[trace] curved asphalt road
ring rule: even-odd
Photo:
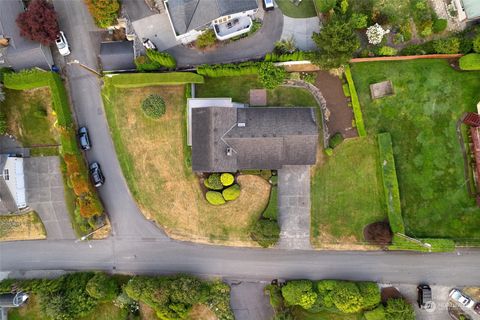
[[[306,278],[340,278],[356,280],[371,280],[383,282],[416,283],[423,281],[447,285],[467,285],[479,281],[480,267],[480,252],[467,250],[446,254],[431,254],[368,252],[293,251],[273,249],[269,250],[200,245],[170,240],[150,222],[144,219],[129,193],[119,166],[104,115],[100,95],[100,83],[96,77],[73,64],[67,70],[72,98],[80,126],[87,124],[92,134],[93,148],[88,154],[89,161],[98,160],[103,166],[107,180],[101,191],[101,195],[113,223],[114,235],[107,240],[76,243],[72,240],[11,242],[0,244],[0,271],[57,270],[86,270],[97,269],[117,272],[154,273],[166,273],[185,272],[202,275],[215,275],[239,279]],[[73,53],[69,59],[77,59],[90,66],[97,67],[96,55],[88,33],[94,29],[82,1],[55,0],[54,4],[60,16],[60,24],[65,31],[72,45]]]

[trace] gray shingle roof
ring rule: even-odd
[[[19,14],[23,12],[24,8],[21,0],[0,0],[0,35],[9,39],[9,46],[2,51],[2,56],[0,60],[5,60],[2,66],[10,66],[16,70],[38,67],[48,70],[53,63],[53,61],[49,47],[44,46],[37,42],[32,41],[20,36],[20,31],[16,24],[16,20]]]
[[[113,42],[102,42],[100,48],[100,52],[99,56],[101,63],[103,71],[131,71],[136,69],[134,62],[134,56],[133,41],[115,41]]]
[[[232,172],[244,169],[278,169],[285,165],[304,165],[315,164],[318,140],[318,133],[314,108],[280,108],[274,107],[262,108],[208,107],[192,108],[192,166],[194,171],[209,172]],[[231,155],[227,154],[227,148],[231,148]],[[237,125],[244,122],[245,126]]]
[[[219,17],[235,13],[256,9],[258,8],[257,0],[169,0],[165,3],[167,4],[169,13],[176,32],[178,34],[183,34],[208,24],[213,20]]]

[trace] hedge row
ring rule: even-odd
[[[363,117],[359,101],[354,82],[352,77],[351,72],[349,65],[348,64],[345,68],[345,75],[349,86],[353,109],[354,114],[355,122],[359,136],[362,137],[362,136],[366,136],[366,131],[364,126]]]
[[[476,70],[480,70],[480,53],[471,53],[473,54],[468,54],[460,58],[459,63],[460,69],[465,70],[473,71]]]
[[[174,57],[170,54],[166,52],[160,52],[155,50],[147,49],[146,54],[149,59],[157,63],[162,67],[164,67],[170,69],[175,69],[176,67],[176,61]]]
[[[104,78],[105,82],[119,88],[133,88],[160,85],[171,85],[193,83],[200,84],[205,82],[202,76],[193,73],[183,72],[172,72],[170,73],[143,73],[121,74],[106,75]]]
[[[244,62],[246,63],[232,64],[203,65],[199,66],[196,68],[198,74],[210,77],[240,76],[245,75],[255,75],[259,73],[261,64],[253,62]]]
[[[393,240],[393,244],[388,247],[389,250],[415,251],[422,252],[451,252],[455,250],[455,244],[453,240],[447,239],[437,239],[427,238],[417,239],[421,242],[414,241],[398,235],[394,235]]]
[[[394,234],[397,233],[405,234],[405,229],[401,210],[400,197],[393,153],[391,137],[389,133],[378,134],[378,139],[380,160],[384,192],[387,209],[388,217],[391,229]]]
[[[278,54],[273,52],[271,53],[267,53],[264,59],[264,61],[269,62],[278,62],[297,61],[309,60],[312,54],[310,52],[298,51],[292,52],[294,53]]]

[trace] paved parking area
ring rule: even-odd
[[[273,310],[269,302],[269,297],[264,294],[264,287],[269,283],[263,282],[248,282],[244,281],[226,280],[231,286],[231,302],[232,310],[234,311],[235,319],[240,320],[258,320],[273,319]]]
[[[161,51],[171,48],[180,44],[180,42],[176,40],[171,26],[168,17],[166,13],[160,14],[155,14],[132,22],[133,27],[140,40],[148,38],[156,45],[158,50]]]
[[[38,213],[45,226],[47,234],[47,239],[75,239],[75,235],[72,228],[65,201],[64,188],[60,166],[60,161],[58,157],[54,156],[52,157],[43,157],[25,158],[24,163],[25,179],[27,198],[27,204]]]
[[[279,222],[281,230],[278,247],[284,249],[301,249],[306,250],[311,249],[310,240],[310,166],[306,165],[304,166],[283,166],[278,172],[278,196]]]
[[[292,37],[295,41],[296,47],[302,50],[307,51],[316,49],[316,45],[311,38],[313,32],[319,32],[320,28],[320,22],[318,17],[306,18],[291,18],[284,15],[283,27],[281,39],[288,39]]]

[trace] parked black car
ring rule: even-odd
[[[474,309],[475,312],[480,315],[480,302],[478,303],[476,303],[473,309]]]
[[[85,127],[81,127],[78,131],[78,136],[80,144],[81,149],[84,150],[89,150],[91,149],[91,145],[87,128]]]
[[[432,305],[432,293],[431,289],[428,285],[424,284],[420,284],[417,288],[418,298],[417,300],[419,308],[424,309],[430,309]]]
[[[101,170],[100,166],[98,162],[94,162],[89,165],[90,175],[93,183],[95,187],[99,187],[103,185],[105,181],[105,178]]]

